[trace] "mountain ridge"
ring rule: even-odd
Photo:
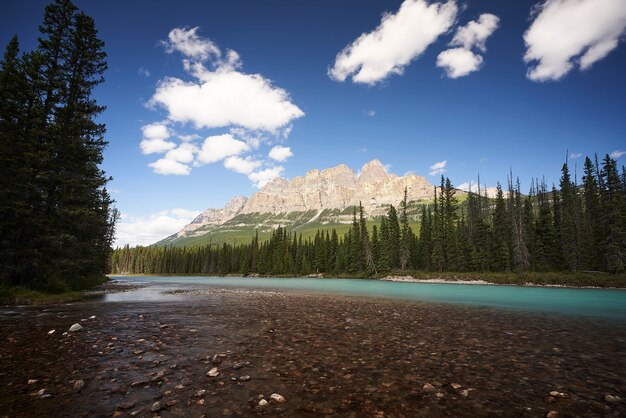
[[[317,169],[308,170],[303,176],[297,176],[290,179],[278,178],[271,181],[249,197],[235,196],[222,208],[209,208],[196,217],[193,221],[175,234],[156,244],[178,244],[182,242],[190,242],[190,238],[198,237],[217,232],[236,232],[241,235],[251,235],[257,230],[269,230],[279,225],[300,228],[317,225],[342,225],[350,223],[352,219],[352,211],[348,209],[361,204],[367,217],[372,218],[384,214],[390,205],[398,206],[407,189],[407,200],[414,205],[426,203],[432,200],[435,186],[430,184],[426,178],[411,173],[401,176],[389,172],[377,158],[364,164],[358,172],[343,164],[321,170]],[[414,221],[418,212],[413,211]]]

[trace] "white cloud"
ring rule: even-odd
[[[283,171],[284,171],[284,167],[280,166],[276,166],[261,171],[249,173],[248,177],[254,184],[256,187],[260,188],[264,186],[271,181],[277,178],[280,178]]]
[[[198,148],[194,144],[188,143],[181,143],[178,147],[167,152],[165,156],[166,159],[183,163],[189,163],[193,162],[195,154],[198,152]]]
[[[463,48],[453,48],[443,51],[438,55],[436,63],[437,67],[443,68],[445,70],[448,77],[453,79],[465,76],[479,69],[483,61],[483,57]]]
[[[474,48],[486,53],[486,39],[498,28],[499,18],[491,14],[482,14],[478,20],[471,21],[464,26],[459,28],[449,45],[453,47],[440,53],[437,58],[436,65],[445,70],[448,77],[453,79],[465,76],[480,69],[483,62],[483,57],[471,50]]]
[[[523,36],[527,49],[523,59],[530,65],[526,76],[533,81],[542,81],[559,80],[573,68],[579,66],[581,70],[586,70],[617,47],[620,37],[626,29],[626,2],[622,0],[547,0],[532,12],[534,20]]]
[[[181,163],[177,161],[165,158],[162,158],[154,162],[148,164],[148,166],[152,168],[155,173],[165,175],[189,175],[191,170],[189,166]]]
[[[182,141],[186,142],[190,142],[201,138],[201,136],[196,134],[190,134],[188,135],[179,135],[178,138]]]
[[[173,142],[166,140],[171,137],[171,132],[167,125],[163,123],[152,123],[154,124],[149,124],[142,127],[143,137],[142,141],[140,143],[140,147],[143,154],[162,153],[175,148],[176,144]]]
[[[149,70],[142,66],[138,69],[138,75],[142,76],[147,78],[151,76],[151,74]]]
[[[284,169],[273,165],[250,154],[262,146],[286,140],[293,127],[292,121],[305,115],[291,100],[287,91],[274,85],[272,81],[260,74],[248,74],[241,71],[242,63],[239,54],[231,50],[221,50],[213,41],[200,37],[198,27],[190,28],[175,28],[169,33],[167,41],[162,42],[168,53],[179,52],[183,55],[182,64],[190,79],[166,77],[159,82],[148,104],[154,109],[161,108],[166,111],[166,121],[145,125],[141,148],[144,153],[164,153],[163,158],[149,164],[157,174],[188,175],[194,167],[222,161],[225,168],[249,176],[251,181],[259,187],[279,175]],[[173,137],[175,128],[188,129],[188,123],[197,129],[223,129],[222,133],[217,133],[205,138],[201,145],[194,142],[201,137],[194,132]],[[290,148],[285,146],[276,146],[269,151],[269,156],[276,161],[284,161],[292,155]]]
[[[235,156],[231,156],[224,160],[224,167],[230,170],[234,171],[238,173],[247,175],[251,173],[262,165],[262,163],[253,159],[252,157],[243,158]]]
[[[582,155],[582,153],[572,153],[569,155],[569,159],[573,159],[572,160],[580,158]]]
[[[176,51],[180,52],[187,57],[199,60],[205,60],[211,57],[219,58],[221,56],[221,52],[219,49],[211,40],[200,38],[197,34],[198,26],[190,29],[184,28],[176,28],[170,31],[167,41],[163,41],[162,44],[166,47],[166,51],[169,53]]]
[[[244,142],[234,138],[229,134],[224,134],[207,137],[203,143],[202,147],[197,156],[197,163],[204,164],[213,163],[222,160],[227,157],[241,154],[249,149],[248,145]]]
[[[288,126],[290,122],[305,115],[302,111],[290,101],[289,94],[285,90],[274,85],[270,80],[259,74],[249,74],[238,71],[241,64],[239,55],[234,51],[228,49],[225,59],[221,59],[222,54],[220,50],[213,42],[199,37],[196,32],[198,28],[187,29],[179,28],[171,30],[167,44],[168,52],[179,51],[189,58],[183,61],[185,70],[194,77],[195,81],[185,81],[172,77],[167,77],[160,81],[149,104],[162,106],[168,113],[168,120],[181,123],[192,122],[196,128],[214,128],[238,126],[253,130],[259,129],[275,133],[281,128]],[[205,66],[205,61],[210,59],[210,69]]]
[[[272,85],[270,81],[257,74],[246,74],[234,71],[218,71],[206,74],[202,83],[186,82],[176,78],[166,78],[160,82],[151,102],[162,105],[167,111],[169,120],[180,123],[191,122],[197,128],[216,128],[234,125],[252,129],[259,129],[273,132],[305,114],[299,108],[290,102],[286,91]]]
[[[432,176],[445,173],[446,171],[447,160],[443,160],[445,161],[437,162],[435,163],[430,166],[430,170],[429,174]]]
[[[116,233],[115,246],[123,246],[127,244],[132,246],[139,245],[149,245],[177,232],[194,219],[201,212],[178,208],[167,211],[164,211],[144,217],[134,217],[126,214],[122,214],[121,219],[116,226]]]
[[[290,148],[288,147],[277,145],[271,149],[268,155],[270,158],[276,161],[281,162],[285,161],[292,156],[293,156],[293,154]]]
[[[372,117],[376,115],[376,111],[371,109],[369,111],[368,109],[365,113],[366,116]]]
[[[615,159],[619,158],[623,155],[626,154],[626,151],[620,150],[614,150],[610,155],[610,157]]]
[[[405,66],[420,55],[442,34],[449,30],[454,23],[457,13],[457,6],[454,0],[443,3],[435,3],[429,4],[424,0],[404,0],[397,13],[390,13],[383,15],[380,25],[372,32],[363,34],[339,53],[336,58],[334,65],[328,73],[331,78],[337,81],[344,81],[349,77],[356,83],[373,84],[382,81],[392,74],[402,74]]]
[[[459,46],[467,49],[478,48],[481,52],[486,52],[486,45],[485,44],[488,37],[498,28],[499,18],[492,14],[486,13],[479,16],[478,20],[471,21],[464,26],[459,28],[456,33],[449,46]]]

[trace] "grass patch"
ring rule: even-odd
[[[39,305],[65,303],[83,300],[83,290],[91,289],[110,280],[107,276],[96,277],[86,278],[69,283],[66,280],[52,279],[50,284],[44,288],[34,289],[16,286],[14,287],[0,287],[0,305]]]
[[[71,302],[80,300],[84,297],[81,291],[66,291],[50,293],[50,292],[27,289],[25,288],[14,287],[10,288],[4,288],[0,289],[0,305],[33,305],[54,304]]]

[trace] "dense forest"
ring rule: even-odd
[[[354,208],[352,226],[347,234],[341,237],[334,231],[320,230],[314,238],[303,240],[301,236],[282,227],[276,228],[268,241],[260,243],[257,234],[249,244],[194,247],[174,247],[156,246],[116,249],[111,257],[111,273],[166,274],[254,274],[306,275],[313,274],[370,276],[391,271],[416,270],[439,272],[450,271],[458,272],[597,271],[620,273],[626,269],[626,168],[621,166],[621,175],[616,161],[608,155],[601,161],[585,158],[582,185],[578,183],[567,164],[563,164],[560,184],[549,189],[544,180],[533,180],[528,195],[521,194],[519,178],[516,182],[510,174],[506,193],[498,183],[496,198],[488,198],[485,192],[470,193],[461,204],[455,195],[456,191],[449,179],[442,177],[440,186],[434,188],[432,204],[422,206],[419,232],[413,231],[409,225],[406,196],[397,209],[392,205],[373,228],[368,229],[362,208]]]
[[[103,74],[107,67],[103,41],[98,38],[93,19],[81,12],[68,0],[56,0],[46,7],[37,46],[34,51],[21,53],[17,35],[10,40],[0,64],[0,286],[21,286],[35,288],[77,288],[102,277],[108,268],[116,213],[105,187],[108,179],[99,166],[103,158],[105,126],[97,122],[97,117],[105,109],[93,99],[93,89],[103,81]]]

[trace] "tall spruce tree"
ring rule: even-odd
[[[12,39],[5,57],[1,74],[0,136],[4,148],[13,135],[13,154],[6,155],[14,164],[2,164],[0,178],[15,179],[6,192],[12,196],[7,220],[19,213],[19,217],[7,231],[6,238],[1,240],[0,252],[11,259],[3,259],[2,282],[30,286],[59,286],[80,287],[85,281],[102,275],[107,271],[117,211],[113,210],[112,203],[105,186],[109,179],[99,167],[106,142],[103,138],[106,127],[95,120],[104,109],[93,98],[93,89],[102,82],[106,64],[103,42],[98,38],[93,19],[82,13],[68,0],[55,0],[45,10],[38,47],[35,51],[17,58],[17,41]],[[19,131],[6,129],[20,125]],[[3,213],[7,209],[6,202],[0,209]],[[14,92],[10,98],[9,85]],[[21,167],[15,173],[16,163]]]

